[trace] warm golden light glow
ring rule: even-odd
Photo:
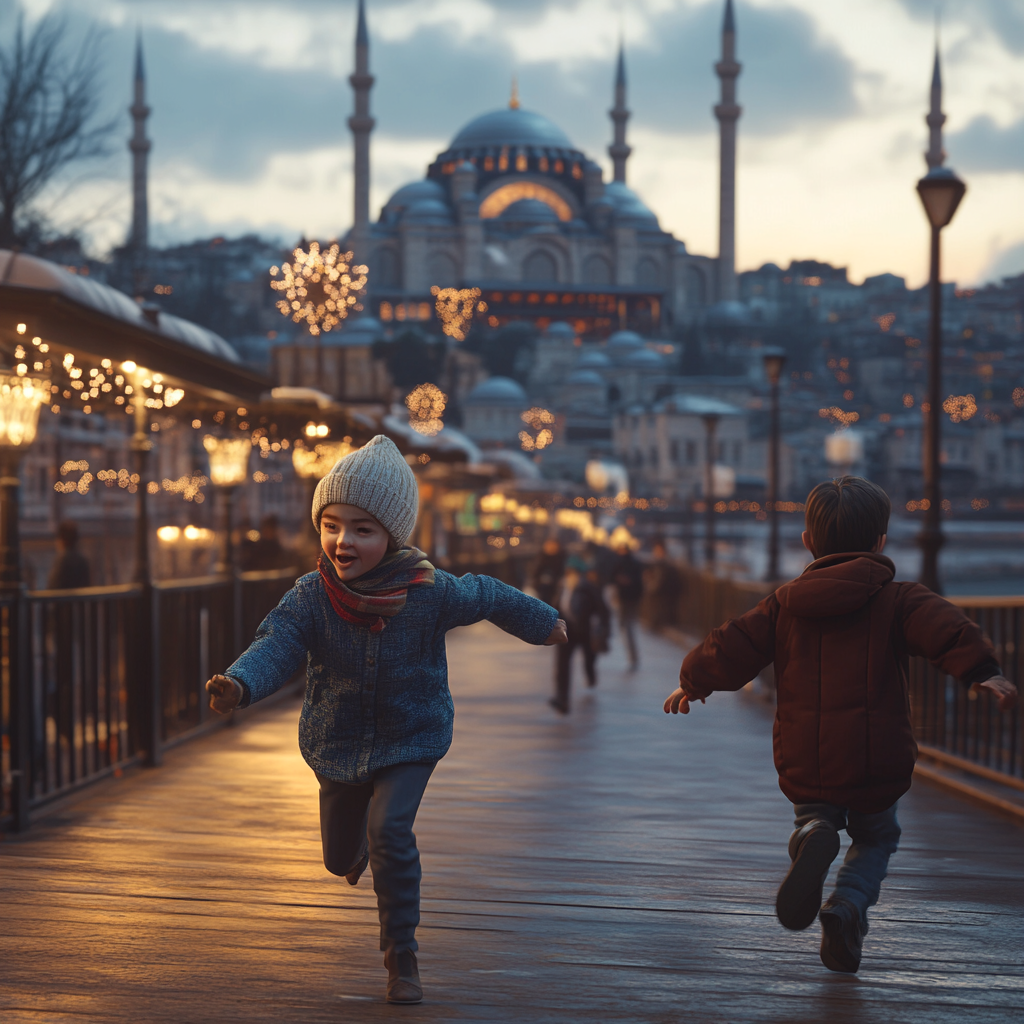
[[[22,375],[0,374],[0,445],[13,447],[30,445],[35,440],[40,405],[49,399],[51,382]]]
[[[317,444],[312,450],[296,445],[292,451],[293,466],[297,474],[304,479],[320,479],[328,474],[336,463],[356,449],[356,446],[346,441],[330,442]]]
[[[210,478],[216,486],[236,486],[244,482],[247,477],[249,455],[252,447],[249,438],[217,438],[207,434],[203,439],[204,447],[208,453],[210,464]]]
[[[943,403],[942,410],[949,415],[951,422],[956,423],[964,422],[972,418],[976,413],[978,408],[974,394],[958,396],[949,396]]]
[[[541,201],[550,207],[562,221],[570,221],[573,216],[571,207],[559,194],[552,189],[536,182],[521,181],[503,185],[486,197],[479,207],[479,214],[482,219],[492,219],[498,217],[512,204],[524,199],[532,199]]]
[[[435,436],[443,427],[442,417],[447,403],[447,396],[433,383],[425,383],[418,386],[406,397],[405,402],[410,412],[409,423],[413,430],[425,436]]]
[[[298,246],[293,252],[293,262],[270,268],[271,288],[285,295],[276,304],[279,311],[297,323],[306,321],[310,334],[315,336],[336,326],[352,312],[361,310],[357,295],[366,287],[368,268],[362,265],[351,265],[353,252],[341,253],[338,243],[332,243],[326,251],[321,251],[319,242],[310,243],[308,253]]]
[[[548,410],[538,407],[534,407],[521,413],[521,419],[530,429],[533,433],[526,430],[520,431],[518,435],[523,451],[539,451],[545,448],[553,442],[554,437],[551,426],[555,421],[555,415]]]
[[[430,292],[435,298],[435,311],[441,323],[443,333],[460,341],[465,340],[466,334],[475,312],[485,313],[488,307],[486,303],[480,300],[480,288],[462,289],[433,287]]]

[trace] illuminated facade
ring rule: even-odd
[[[566,320],[578,335],[599,339],[627,327],[649,336],[669,333],[674,325],[695,319],[715,297],[715,259],[689,253],[684,243],[660,228],[658,218],[626,184],[626,66],[620,50],[615,79],[611,154],[615,179],[606,183],[601,168],[575,147],[563,130],[541,114],[522,109],[514,93],[508,108],[487,113],[467,124],[429,167],[425,178],[396,190],[368,229],[369,311],[385,323],[434,320],[432,289],[469,288],[480,289],[480,315],[493,327],[512,319],[534,320],[542,329],[555,320]],[[361,7],[357,51],[365,77],[369,75],[365,21]],[[349,235],[353,243],[362,228],[357,225]]]

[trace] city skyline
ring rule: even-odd
[[[105,105],[123,117],[113,156],[56,204],[51,215],[58,226],[83,226],[99,250],[123,241],[129,217],[128,117],[136,24],[143,30],[152,114],[151,217],[154,244],[253,230],[291,241],[301,232],[326,238],[346,231],[351,215],[350,63],[355,3],[312,3],[296,13],[275,0],[243,4],[72,2],[23,4],[31,18],[47,7],[70,12],[77,28],[91,21],[105,28]],[[611,176],[607,151],[617,37],[624,31],[630,80],[631,185],[692,252],[717,252],[717,124],[712,113],[722,3],[638,3],[627,6],[583,0],[510,4],[495,0],[420,0],[416,4],[372,0],[367,9],[376,54],[371,218],[395,186],[420,178],[427,163],[471,116],[506,105],[511,74],[517,74],[523,105],[551,117]],[[807,0],[736,4],[741,64],[737,229],[737,269],[810,256],[849,266],[854,281],[883,270],[903,274],[913,286],[924,280],[927,227],[912,187],[924,169],[926,103],[933,43],[929,5],[911,0],[866,0],[857,10],[819,10]],[[1011,59],[1024,48],[1024,19],[1009,2],[946,5],[943,42],[949,162],[969,183],[968,199],[947,236],[947,277],[965,284],[1024,270],[1024,144],[1024,82]],[[308,65],[311,46],[316,63],[312,90]]]

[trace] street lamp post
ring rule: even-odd
[[[0,631],[6,636],[5,669],[12,683],[10,715],[13,726],[10,755],[14,826],[20,832],[29,826],[29,801],[31,730],[30,703],[31,699],[27,659],[27,612],[23,592],[19,528],[20,464],[23,454],[35,439],[40,405],[49,397],[49,381],[26,377],[26,364],[20,364],[21,373],[0,372],[0,598]]]
[[[779,486],[780,421],[780,377],[787,358],[781,349],[768,348],[763,351],[764,368],[771,390],[768,487],[767,492],[767,508],[769,531],[766,580],[770,582],[775,581],[779,575],[779,523],[777,509]]]
[[[917,188],[931,227],[929,292],[929,343],[928,408],[925,414],[923,454],[924,497],[927,502],[924,522],[917,541],[922,551],[921,582],[937,593],[941,592],[938,574],[938,554],[944,542],[941,521],[941,423],[942,389],[942,290],[940,270],[940,237],[942,228],[949,224],[966,190],[965,184],[949,169],[936,167],[918,182]]]
[[[713,569],[715,558],[715,532],[714,507],[715,491],[714,482],[715,436],[720,417],[718,413],[704,413],[701,417],[705,426],[706,442],[704,483],[705,503],[705,541],[704,550],[706,567]]]
[[[233,509],[237,487],[246,481],[248,474],[248,463],[253,443],[247,438],[218,438],[208,434],[202,441],[208,454],[210,465],[210,480],[221,492],[221,520],[225,538],[221,550],[221,557],[216,568],[219,573],[234,574],[236,568],[234,544],[232,540],[233,520]]]

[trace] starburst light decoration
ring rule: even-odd
[[[972,418],[976,413],[978,408],[974,394],[956,396],[950,395],[943,403],[942,410],[948,414],[952,423],[964,422]]]
[[[435,436],[443,427],[442,416],[446,406],[448,396],[432,383],[425,383],[418,386],[406,397],[405,401],[410,413],[409,424],[416,432],[429,437]]]
[[[521,413],[521,419],[530,429],[518,432],[523,451],[539,451],[545,448],[553,442],[554,436],[551,427],[555,421],[555,415],[548,410],[538,407],[534,407]]]
[[[271,288],[284,295],[276,304],[279,311],[296,323],[306,322],[310,334],[317,336],[323,331],[328,332],[348,316],[350,312],[363,309],[357,296],[366,287],[368,268],[364,265],[352,265],[353,252],[342,253],[337,243],[332,243],[326,251],[322,251],[318,242],[310,242],[308,252],[299,247],[294,248],[292,262],[270,268]]]
[[[458,341],[464,341],[475,312],[484,313],[488,308],[487,303],[480,299],[481,292],[479,288],[464,289],[442,288],[436,285],[431,288],[431,293],[435,298],[435,310],[444,333]]]

